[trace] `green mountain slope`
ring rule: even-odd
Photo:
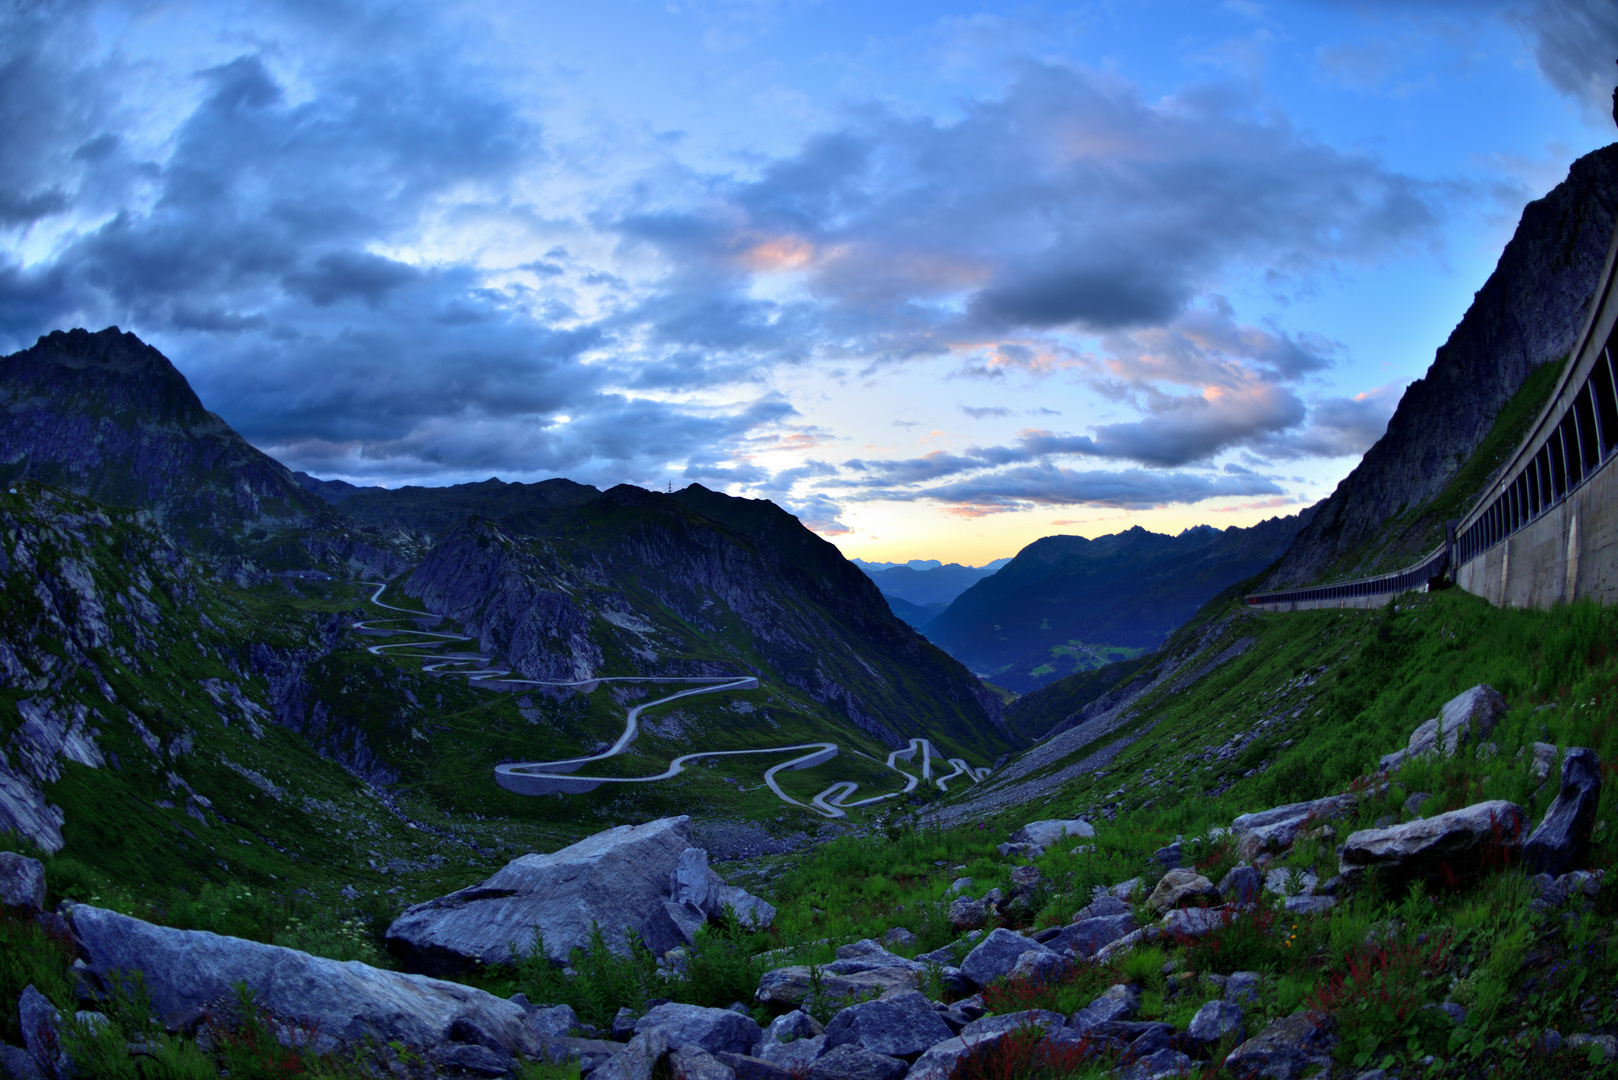
[[[1085,670],[1155,648],[1205,602],[1226,587],[1269,566],[1286,549],[1305,514],[1264,521],[1248,529],[1197,527],[1174,537],[1138,528],[1092,540],[1071,536],[1046,537],[1026,547],[1005,567],[971,587],[923,629],[928,636],[973,668],[1014,691],[1026,693],[1074,671]]]

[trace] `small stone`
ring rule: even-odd
[[[1416,792],[1409,795],[1402,805],[1402,809],[1405,815],[1412,818],[1418,817],[1422,806],[1432,798],[1429,792]]]
[[[1218,902],[1218,891],[1208,879],[1190,869],[1173,869],[1163,876],[1146,901],[1146,906],[1155,913],[1161,914],[1174,908],[1194,905],[1200,902]]]
[[[978,928],[984,924],[986,914],[984,902],[969,896],[961,896],[952,902],[948,910],[947,918],[951,926],[957,931]]]
[[[1310,916],[1323,914],[1336,906],[1337,901],[1335,897],[1327,896],[1300,895],[1287,898],[1284,902],[1284,907],[1288,914]]]
[[[962,877],[954,880],[945,893],[946,897],[969,892],[973,887],[973,879],[969,877]]]
[[[1177,1078],[1189,1075],[1194,1063],[1190,1057],[1182,1052],[1167,1048],[1161,1048],[1134,1059],[1113,1074],[1121,1080],[1164,1080],[1171,1077]]]
[[[1583,1053],[1587,1053],[1589,1047],[1595,1046],[1600,1048],[1603,1059],[1609,1062],[1618,1056],[1618,1039],[1611,1035],[1595,1035],[1580,1033],[1568,1037],[1566,1044],[1568,1048]]]
[[[46,883],[43,865],[37,860],[9,852],[0,852],[0,906],[24,917],[31,917],[46,910]]]
[[[883,935],[882,942],[887,947],[903,947],[907,948],[915,945],[918,939],[914,933],[903,927],[892,927]]]
[[[1032,821],[1011,834],[1010,840],[1015,843],[1033,843],[1045,848],[1065,837],[1092,838],[1095,834],[1094,827],[1087,821],[1079,819]]]
[[[1260,1001],[1259,989],[1262,976],[1256,972],[1235,972],[1228,976],[1225,984],[1224,1001],[1239,1005],[1256,1004]]]
[[[1077,912],[1071,921],[1076,924],[1087,919],[1131,914],[1131,909],[1128,904],[1107,892],[1102,891],[1088,905]]]
[[[1154,864],[1165,870],[1171,870],[1180,867],[1183,861],[1183,852],[1180,844],[1176,842],[1156,850],[1151,857]]]
[[[621,1007],[614,1016],[610,1026],[610,1037],[616,1042],[626,1042],[635,1034],[636,1024],[639,1018],[632,1008]]]
[[[1208,1048],[1227,1038],[1234,1038],[1239,1043],[1243,1034],[1243,1017],[1240,1006],[1227,1001],[1210,1001],[1199,1009],[1186,1027],[1186,1041],[1199,1048]]]
[[[1205,936],[1214,932],[1229,924],[1232,912],[1227,908],[1183,908],[1168,912],[1164,917],[1163,930],[1172,936],[1193,938]]]
[[[808,1070],[807,1080],[899,1080],[908,1070],[908,1064],[900,1059],[870,1052],[852,1042],[830,1050],[815,1060]]]
[[[1257,903],[1261,892],[1263,879],[1252,866],[1242,863],[1234,867],[1221,879],[1217,891],[1222,901],[1226,903],[1245,905]]]

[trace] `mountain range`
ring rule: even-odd
[[[1103,537],[1048,536],[1029,545],[1000,570],[972,585],[922,629],[929,638],[983,676],[1017,693],[1025,693],[1067,675],[1126,659],[1154,649],[1213,596],[1234,583],[1266,569],[1281,556],[1312,511],[1270,519],[1248,528],[1197,526],[1172,537],[1138,527]]]

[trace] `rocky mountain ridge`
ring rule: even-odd
[[[311,523],[327,514],[325,504],[302,489],[285,467],[249,444],[216,415],[207,411],[184,378],[159,351],[113,326],[95,334],[79,329],[45,335],[31,348],[0,358],[0,452],[2,479],[30,478],[72,490],[108,505],[147,508],[162,527],[181,540],[206,550],[239,550],[249,532]]]
[[[1571,348],[1593,295],[1618,218],[1618,143],[1585,155],[1573,164],[1566,179],[1541,198],[1528,204],[1496,267],[1424,375],[1406,389],[1385,433],[1327,499],[1262,585],[1266,589],[1305,584],[1329,572],[1335,577],[1351,576],[1364,568],[1341,562],[1365,545],[1389,519],[1439,494],[1486,437],[1495,418],[1536,367],[1560,359]],[[1411,530],[1411,542],[1417,545],[1435,541],[1436,522],[1423,521]]]
[[[1091,540],[1080,536],[1047,536],[1025,547],[1009,564],[965,590],[944,612],[922,629],[930,639],[997,683],[1024,694],[1069,674],[1119,658],[1108,646],[1135,652],[1156,648],[1207,601],[1223,589],[1270,566],[1314,511],[1305,509],[1302,514],[1272,518],[1249,528],[1197,526],[1173,537],[1137,527]]]

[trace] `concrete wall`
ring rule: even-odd
[[[1591,597],[1603,603],[1618,603],[1618,470],[1613,464],[1618,458],[1611,458],[1563,501],[1513,535],[1457,569],[1455,580],[1459,586],[1500,606],[1545,607],[1560,601]]]
[[[1322,610],[1381,608],[1393,600],[1400,594],[1384,593],[1375,595],[1325,600],[1312,600],[1276,603],[1254,603],[1248,605],[1249,609],[1278,612],[1289,612]],[[1427,592],[1424,587],[1414,591]]]

